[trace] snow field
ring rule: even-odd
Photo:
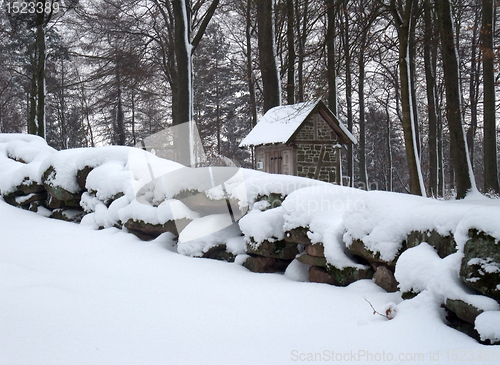
[[[434,296],[424,293],[411,300],[401,302],[398,293],[388,294],[369,280],[359,281],[346,288],[310,283],[296,282],[280,274],[254,274],[236,264],[185,257],[170,251],[168,236],[147,243],[114,228],[98,231],[70,223],[47,219],[0,202],[0,228],[3,234],[0,244],[0,290],[3,294],[0,303],[0,364],[252,364],[282,364],[303,363],[308,354],[320,353],[324,363],[332,351],[347,357],[358,354],[356,363],[374,363],[361,355],[386,356],[386,360],[375,363],[413,363],[397,360],[399,355],[423,354],[425,359],[416,363],[428,364],[431,354],[439,354],[440,363],[451,364],[451,351],[500,352],[500,346],[483,346],[467,336],[444,325],[442,321],[443,312]],[[364,298],[368,299],[378,311],[391,302],[397,303],[397,316],[391,321],[374,314]],[[492,363],[484,360],[473,363]],[[394,361],[387,361],[391,353]]]

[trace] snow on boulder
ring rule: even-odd
[[[77,171],[75,161],[79,155],[86,150],[82,148],[73,149],[58,151],[47,157],[40,165],[39,173],[42,178],[42,183],[49,194],[47,203],[48,207],[52,209],[66,207],[80,207],[80,199],[83,192],[78,183],[76,177]]]
[[[148,240],[153,239],[166,232],[170,232],[176,235],[192,220],[198,217],[197,213],[192,211],[181,202],[173,199],[165,201],[156,207],[141,199],[134,199],[129,204],[118,211],[119,219],[130,232],[142,239]]]
[[[475,329],[479,334],[482,341],[488,341],[492,344],[500,344],[500,311],[488,311],[483,313],[482,313],[476,318],[475,323]]]
[[[430,293],[438,302],[445,305],[446,309],[454,313],[456,317],[450,318],[449,325],[474,337],[478,337],[472,327],[476,318],[484,311],[500,310],[500,306],[492,299],[475,293],[466,287],[460,279],[458,273],[462,256],[460,252],[450,255],[441,260],[434,248],[425,242],[416,247],[411,248],[402,253],[397,262],[396,267],[395,277],[399,283],[399,287],[403,294],[403,298],[408,299],[422,292]]]
[[[0,134],[0,192],[4,197],[13,198],[17,196],[41,193],[45,190],[42,185],[41,176],[39,173],[40,165],[45,158],[57,151],[46,144],[45,140],[37,136],[22,134]],[[11,199],[10,204],[14,203]]]
[[[467,286],[477,290],[483,294],[494,299],[500,303],[500,245],[497,238],[491,236],[482,231],[475,229],[469,229],[469,235],[470,239],[466,242],[464,249],[464,256],[461,263],[460,276]]]
[[[323,186],[332,184],[316,180],[306,178],[287,175],[275,174],[271,174],[258,171],[242,169],[244,177],[243,183],[233,188],[229,192],[233,198],[241,202],[240,204],[246,204],[251,208],[255,202],[262,200],[268,200],[265,198],[271,195],[275,197],[273,201],[280,196],[280,203],[276,202],[273,208],[279,206],[286,196],[299,189],[311,186]]]
[[[432,246],[424,242],[418,246],[407,250],[401,254],[397,262],[395,270],[395,277],[399,284],[399,289],[404,293],[412,293],[417,294],[425,290],[429,289],[432,280],[434,280],[434,276],[436,272],[436,267],[440,264],[441,260]]]
[[[213,214],[195,219],[186,226],[179,235],[177,248],[177,252],[186,256],[222,259],[229,261],[234,261],[234,256],[245,251],[241,249],[241,239],[240,242],[240,247],[235,246],[236,243],[234,239],[241,237],[241,232],[237,223],[234,222],[230,215],[226,213],[220,214]]]
[[[284,238],[284,231],[283,227],[284,223],[284,218],[283,216],[284,212],[282,207],[262,211],[258,209],[254,209],[249,212],[239,221],[239,225],[248,242],[251,242],[257,245],[266,240],[270,241],[281,240]]]

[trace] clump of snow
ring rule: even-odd
[[[422,242],[419,246],[409,249],[402,253],[398,259],[396,266],[395,277],[399,284],[399,289],[403,292],[412,291],[416,293],[419,293],[427,289],[434,278],[436,267],[440,264],[441,260],[432,246],[425,242]]]
[[[380,257],[386,261],[391,261],[395,258],[402,247],[402,243],[411,231],[424,231],[436,230],[440,235],[445,236],[455,232],[456,227],[471,206],[467,203],[457,204],[411,195],[378,191],[372,191],[363,197],[365,209],[351,211],[345,216],[346,230],[344,240],[348,246],[356,239],[362,240],[366,247],[374,253],[380,253]]]
[[[408,249],[400,255],[396,264],[395,277],[399,284],[399,289],[403,292],[412,291],[416,293],[428,291],[441,303],[445,303],[447,299],[458,299],[470,304],[481,310],[487,311],[496,310],[500,310],[500,306],[494,299],[473,293],[471,289],[467,288],[461,280],[459,276],[460,265],[463,255],[461,251],[441,259],[437,254],[434,248],[424,241],[419,246]]]
[[[340,269],[348,267],[363,268],[367,266],[358,264],[351,259],[342,238],[345,231],[345,215],[352,210],[365,209],[362,197],[367,193],[363,191],[330,184],[323,184],[299,189],[291,193],[283,202],[284,216],[284,231],[299,227],[308,227],[310,231],[308,235],[312,243],[323,243],[324,251],[327,262]]]
[[[479,334],[482,341],[490,340],[492,343],[496,343],[500,342],[500,311],[487,311],[482,313],[476,318],[475,323],[475,329]]]
[[[86,187],[99,201],[106,202],[128,191],[129,188],[132,188],[132,183],[130,173],[125,165],[119,161],[110,161],[93,169],[88,175],[86,182]]]
[[[240,206],[246,204],[251,207],[259,196],[267,196],[271,194],[276,194],[284,197],[295,191],[306,187],[315,186],[332,186],[331,184],[316,180],[300,177],[276,174],[272,174],[256,171],[243,169],[244,179],[242,183],[227,190],[231,197],[240,201]]]
[[[240,247],[238,247],[239,242],[233,241],[242,235],[237,223],[233,223],[229,214],[212,214],[194,220],[185,227],[179,235],[177,249],[178,253],[188,256],[195,256],[200,257],[210,249],[219,245],[227,244],[229,240],[233,239],[229,245],[230,249],[227,251],[235,250],[239,253],[241,253]]]
[[[129,204],[118,211],[119,218],[122,222],[126,222],[131,219],[137,221],[143,221],[154,225],[163,224],[169,221],[181,219],[185,218],[192,219],[199,217],[197,213],[192,211],[181,202],[181,201],[173,199],[168,200],[162,203],[157,207],[151,205],[140,201],[136,199],[131,201]]]
[[[285,271],[284,275],[292,280],[296,281],[305,282],[309,282],[309,271],[310,265],[305,264],[298,261],[298,260],[295,259],[290,263]]]
[[[240,236],[234,237],[228,237],[226,243],[226,251],[227,251],[235,255],[245,254],[246,252],[246,243],[244,238],[241,234]]]
[[[83,148],[78,148],[76,149],[71,149],[59,151],[50,155],[41,163],[39,171],[40,175],[44,174],[51,166],[54,170],[47,177],[46,182],[54,186],[60,187],[72,193],[79,193],[80,188],[76,179],[77,171],[75,163],[76,159],[87,150]]]
[[[465,244],[469,238],[468,233],[469,229],[477,229],[478,231],[482,231],[498,240],[500,239],[500,226],[498,223],[500,215],[500,205],[498,199],[489,199],[483,202],[479,205],[472,205],[460,221],[456,228],[455,239],[460,250],[463,250]]]
[[[265,240],[273,242],[277,240],[282,240],[284,237],[284,232],[283,225],[284,227],[283,207],[278,207],[276,208],[261,211],[258,209],[253,209],[242,218],[239,222],[240,228],[249,243],[257,244],[257,246]],[[250,236],[253,240],[253,242],[250,241]]]
[[[33,183],[37,184],[41,184],[41,176],[39,173],[40,165],[44,160],[48,156],[57,151],[46,144],[45,140],[37,136],[21,134],[0,134],[0,175],[3,177],[0,180],[0,191],[3,194],[8,194],[14,191],[16,187],[22,183],[28,185]]]

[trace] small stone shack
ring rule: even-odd
[[[300,176],[341,184],[342,173],[341,164],[341,147],[350,144],[356,144],[357,140],[322,101],[314,101],[275,107],[269,110],[240,144],[240,147],[255,147],[255,167],[263,172]]]

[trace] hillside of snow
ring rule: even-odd
[[[0,324],[0,364],[32,365],[83,364],[283,364],[304,363],[308,357],[319,353],[323,361],[342,355],[346,362],[389,364],[416,363],[425,364],[438,359],[440,364],[452,364],[457,356],[474,357],[473,364],[492,364],[500,352],[500,346],[484,346],[467,336],[443,324],[444,312],[432,294],[420,295],[412,300],[402,301],[399,293],[387,293],[369,280],[362,280],[345,288],[313,283],[296,282],[281,274],[255,274],[237,264],[185,257],[171,251],[167,238],[144,243],[134,236],[114,228],[96,231],[84,226],[53,220],[8,205],[0,200],[0,229],[2,236],[0,243]],[[380,312],[391,302],[397,303],[397,315],[392,321],[374,314],[365,298]]]
[[[460,361],[482,364],[499,362],[500,346],[484,346],[477,341],[500,343],[500,228],[500,201],[473,194],[461,201],[446,201],[378,191],[367,192],[303,178],[267,174],[245,169],[216,167],[191,169],[133,147],[108,147],[54,151],[36,136],[0,134],[0,292],[5,294],[0,301],[0,364],[283,364],[332,361],[368,363],[453,363]],[[478,338],[471,338],[448,324]]]

